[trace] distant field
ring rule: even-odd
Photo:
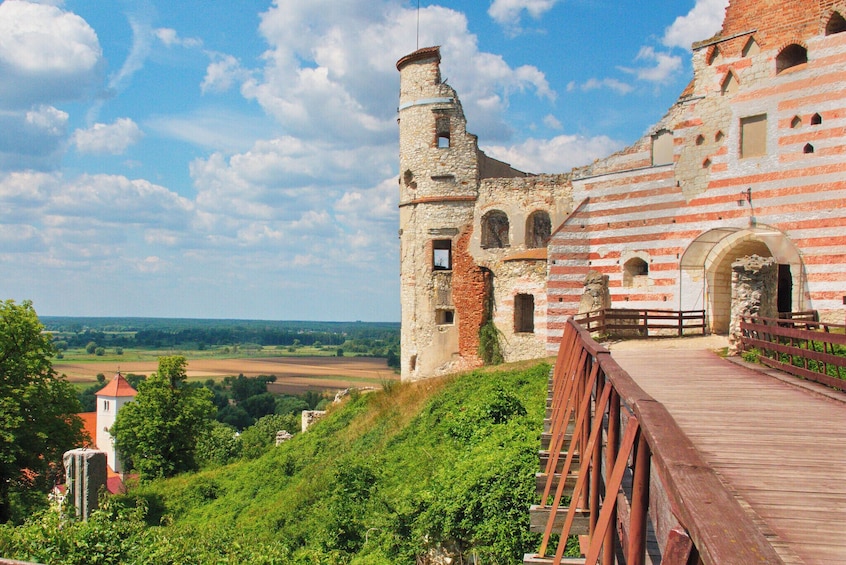
[[[351,387],[379,387],[385,381],[398,380],[399,376],[387,366],[385,359],[356,357],[276,357],[272,358],[200,359],[188,360],[188,375],[190,379],[204,380],[210,378],[220,380],[227,376],[236,376],[240,374],[250,377],[261,375],[275,375],[278,380],[267,387],[272,393],[300,394],[308,390],[320,391],[345,389]],[[148,375],[157,369],[157,361],[123,361],[114,360],[100,362],[70,363],[54,362],[53,367],[58,373],[66,375],[71,383],[95,382],[97,373],[103,373],[108,380],[118,369],[124,374],[131,373]]]

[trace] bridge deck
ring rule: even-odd
[[[638,383],[644,390],[665,406],[708,463],[750,512],[786,563],[846,563],[846,402],[816,393],[720,358],[710,350],[616,350],[612,348],[612,356]]]

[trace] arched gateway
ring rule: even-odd
[[[802,310],[804,306],[805,271],[801,257],[796,247],[784,233],[767,225],[745,228],[716,228],[703,233],[690,243],[680,260],[680,293],[685,308],[704,307],[708,316],[710,330],[714,333],[727,333],[729,328],[732,296],[731,275],[731,264],[739,258],[751,255],[775,258],[779,265],[778,278],[778,312]]]

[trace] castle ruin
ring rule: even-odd
[[[825,321],[842,321],[846,278],[846,94],[843,89],[846,52],[846,0],[730,0],[721,33],[693,45],[694,78],[663,118],[630,148],[563,174],[528,174],[485,155],[469,132],[457,93],[441,80],[439,48],[422,48],[397,62],[401,79],[399,112],[402,345],[402,379],[414,380],[479,365],[479,331],[489,320],[497,327],[505,361],[541,357],[556,352],[566,318],[580,311],[587,276],[606,276],[612,307],[705,310],[710,332],[728,333],[731,319],[732,263],[745,256],[771,257],[777,268],[776,300],[778,312],[817,309]]]

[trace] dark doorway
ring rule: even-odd
[[[792,312],[792,278],[790,264],[779,264],[778,275],[777,302],[778,312]]]

